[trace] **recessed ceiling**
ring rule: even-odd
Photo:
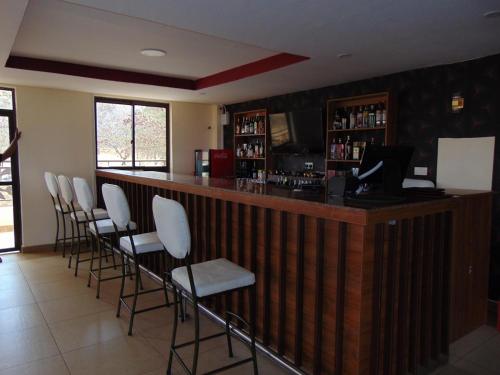
[[[136,96],[155,99],[218,103],[230,103],[346,82],[421,67],[454,62],[500,53],[500,19],[483,17],[484,13],[498,8],[498,0],[428,0],[412,1],[390,0],[317,0],[313,1],[293,0],[254,1],[198,0],[120,0],[38,0],[29,2],[23,17],[22,11],[24,0],[3,0],[0,7],[0,83],[34,85],[81,90],[100,94]],[[7,57],[11,54],[179,77],[196,79],[274,55],[281,52],[309,56],[310,60],[240,80],[204,89],[205,95],[185,90],[115,82],[4,68]],[[169,52],[163,58],[149,58],[139,54],[143,48],[158,48]],[[342,54],[351,54],[351,58],[337,58]]]

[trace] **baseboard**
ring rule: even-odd
[[[41,245],[27,246],[22,246],[21,248],[21,252],[24,253],[43,252],[50,251],[48,250],[53,250],[54,246],[54,244],[45,244]]]

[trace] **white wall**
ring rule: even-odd
[[[23,236],[23,247],[50,243],[54,241],[55,219],[53,209],[43,178],[43,173],[47,171],[70,176],[78,175],[93,181],[95,153],[93,145],[93,98],[92,94],[49,89],[25,87],[16,87],[17,126],[22,132],[22,137],[19,144],[20,182]]]
[[[94,95],[89,93],[19,86],[14,87],[16,91],[17,121],[18,128],[23,132],[19,145],[20,182],[23,234],[22,242],[25,247],[54,243],[55,222],[54,213],[43,178],[43,173],[48,170],[58,174],[77,175],[94,181],[95,156],[94,121]],[[217,105],[172,102],[170,107],[171,117],[170,129],[171,133],[171,171],[177,173],[192,173],[194,166],[194,149],[217,147]]]
[[[194,174],[194,149],[200,149],[217,148],[218,140],[218,111],[216,105],[212,105],[178,102],[173,102],[171,105],[171,145],[171,173]]]

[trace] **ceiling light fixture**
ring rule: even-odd
[[[500,10],[490,10],[492,11],[488,11],[482,14],[486,18],[499,18],[500,16]]]
[[[161,57],[166,55],[166,53],[164,50],[151,48],[148,48],[141,50],[141,54],[145,56],[152,57]]]
[[[352,57],[352,54],[350,53],[340,53],[336,56],[340,59],[348,58]]]

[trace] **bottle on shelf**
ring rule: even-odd
[[[338,130],[339,128],[340,130],[342,126],[341,123],[341,117],[339,111],[339,109],[336,109],[334,117],[333,129]]]
[[[341,160],[345,159],[344,158],[345,153],[344,144],[341,137],[340,139],[339,137],[336,149],[337,150],[337,154],[336,159]]]
[[[351,160],[352,158],[352,143],[349,135],[348,134],[344,147],[344,159],[347,160]]]
[[[357,113],[356,120],[356,128],[362,128],[363,126],[363,106],[360,106]]]
[[[362,127],[364,128],[368,128],[369,114],[369,106],[365,104],[362,116]]]
[[[238,116],[236,121],[235,134],[239,135],[241,132],[241,117]]]
[[[254,160],[252,169],[251,174],[251,178],[255,180],[257,179],[257,171],[255,162]]]
[[[356,116],[355,107],[351,107],[353,108],[350,108],[349,119],[348,127],[349,129],[353,129],[356,128]]]
[[[359,160],[360,158],[360,142],[353,142],[352,153],[352,159],[355,160]]]
[[[368,115],[368,125],[370,128],[374,128],[376,123],[376,118],[375,107],[372,103],[372,105],[370,105],[370,109]]]
[[[330,159],[334,160],[335,159],[337,158],[337,155],[335,138],[333,138],[330,147]]]
[[[241,157],[241,148],[239,144],[238,143],[236,150],[236,157],[239,158]]]
[[[387,111],[385,107],[385,105],[383,105],[382,110],[382,126],[384,126],[385,127],[387,123]]]
[[[377,127],[381,127],[382,125],[382,103],[378,103],[376,109],[376,121],[375,126]]]
[[[348,120],[348,112],[347,108],[343,108],[343,109],[341,113],[341,125],[342,129],[346,129],[349,127],[347,126]]]

